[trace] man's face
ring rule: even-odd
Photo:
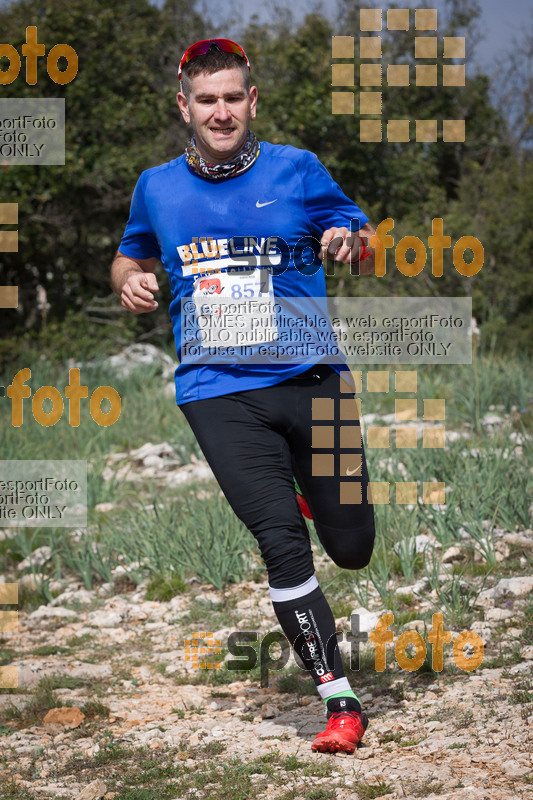
[[[192,79],[189,102],[181,91],[177,95],[177,101],[185,122],[193,127],[197,150],[203,158],[212,163],[221,163],[231,158],[242,149],[249,129],[250,118],[255,116],[257,99],[257,87],[251,87],[249,92],[245,89],[242,74],[239,69],[225,69],[212,74],[201,73]]]

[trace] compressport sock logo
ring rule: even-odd
[[[321,680],[326,673],[327,667],[325,660],[321,655],[317,636],[316,625],[313,632],[307,613],[295,611],[295,615],[298,621],[300,629],[304,636],[308,649],[309,656],[313,661],[313,669]]]
[[[321,683],[325,683],[333,680],[334,678],[333,674],[334,673],[330,672],[326,674],[319,677]]]

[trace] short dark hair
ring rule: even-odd
[[[219,49],[216,45],[212,44],[207,53],[194,58],[189,62],[183,65],[181,81],[181,89],[188,101],[191,91],[191,82],[193,78],[200,74],[212,74],[225,69],[240,69],[243,76],[244,88],[248,92],[250,88],[250,73],[246,63],[245,59],[235,53],[228,53]]]

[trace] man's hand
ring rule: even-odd
[[[154,257],[147,259],[133,259],[117,251],[111,267],[111,285],[115,293],[120,296],[122,306],[132,313],[139,314],[153,311],[159,306],[151,292],[160,290],[154,271],[159,261]]]
[[[152,292],[159,291],[159,287],[154,273],[140,272],[136,272],[129,275],[122,288],[121,296],[121,303],[123,307],[135,314],[147,313],[156,309],[158,305],[154,298]]]
[[[335,260],[344,263],[359,263],[359,275],[374,274],[375,266],[374,250],[369,243],[369,238],[375,234],[375,229],[367,222],[358,233],[351,233],[347,227],[334,227],[323,232],[321,239],[321,260]],[[365,257],[367,253],[371,253],[370,257]]]

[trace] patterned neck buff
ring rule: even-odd
[[[245,172],[253,165],[259,154],[260,150],[259,143],[254,133],[249,129],[245,143],[241,151],[228,161],[218,164],[208,163],[197,151],[194,136],[190,140],[185,150],[185,157],[189,168],[202,177],[214,180],[218,180],[225,179],[237,176]]]

